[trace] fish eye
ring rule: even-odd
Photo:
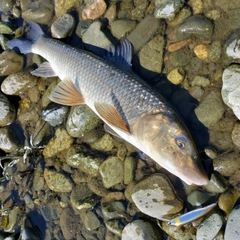
[[[188,139],[187,141],[186,137],[182,136],[178,136],[176,139],[176,144],[177,142],[178,147],[182,149],[186,147],[188,143]]]

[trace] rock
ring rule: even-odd
[[[93,143],[91,145],[92,148],[96,150],[107,152],[112,150],[114,147],[114,142],[112,136],[108,134],[104,134],[103,137],[102,137]]]
[[[204,61],[208,61],[209,51],[209,47],[203,44],[201,44],[194,47],[194,52],[198,58]]]
[[[76,30],[76,34],[81,38],[82,38],[83,34],[86,32],[93,22],[92,20],[86,20],[84,21],[80,21],[77,26]]]
[[[179,26],[177,30],[177,36],[178,40],[183,40],[193,36],[200,39],[207,40],[211,39],[213,32],[213,25],[210,19],[202,15],[193,15],[184,21],[184,23]]]
[[[189,4],[193,10],[194,15],[199,14],[203,12],[204,5],[202,0],[190,0],[189,3]]]
[[[217,9],[212,9],[214,10],[209,10],[209,11],[205,13],[206,17],[207,17],[213,20],[216,20],[221,17],[221,11]]]
[[[225,43],[223,49],[224,55],[228,58],[227,61],[225,60],[226,63],[230,64],[231,61],[238,60],[240,59],[239,55],[240,53],[239,46],[240,48],[240,30],[236,30],[238,31],[233,32],[228,38]]]
[[[7,49],[7,45],[8,39],[4,36],[6,35],[0,34],[0,45],[3,50],[6,50]]]
[[[239,193],[234,189],[230,189],[230,188],[224,192],[220,194],[218,201],[218,205],[220,209],[226,213],[226,218],[228,219],[231,212],[233,208],[239,197]]]
[[[142,181],[137,184],[133,188],[132,199],[140,211],[150,216],[158,219],[170,214],[174,214],[179,212],[183,209],[183,204],[181,200],[177,197],[172,186],[170,182],[166,176],[162,174],[154,174]]]
[[[103,182],[101,181],[99,177],[91,177],[93,178],[88,179],[88,186],[91,191],[92,191],[97,195],[101,197],[105,197],[110,192],[103,186]]]
[[[4,228],[4,232],[8,232],[13,233],[15,230],[17,226],[19,217],[20,217],[21,213],[20,207],[14,207],[13,210],[12,208],[8,214],[8,223],[6,227]]]
[[[227,222],[225,231],[224,238],[226,240],[238,240],[240,235],[239,223],[240,213],[240,205],[238,204],[232,211]]]
[[[126,157],[125,161],[124,162],[124,184],[128,184],[132,182],[134,179],[135,172],[137,165],[136,159],[132,157]]]
[[[21,0],[22,17],[27,21],[31,21],[36,22],[42,24],[48,24],[51,22],[53,15],[53,11],[54,11],[52,2],[50,1],[52,0],[38,0],[34,1],[28,0]]]
[[[101,165],[99,169],[100,173],[102,178],[103,184],[105,187],[105,188],[109,188],[123,181],[123,174],[124,172],[123,167],[123,163],[116,157],[108,157]]]
[[[148,15],[140,22],[134,30],[128,37],[129,41],[133,44],[134,48],[134,53],[137,53],[140,49],[143,46],[155,35],[157,31],[160,26],[159,20],[154,17],[155,16]],[[151,26],[151,28],[148,27]]]
[[[220,230],[223,224],[223,217],[217,213],[215,212],[209,216],[198,226],[196,234],[196,238],[197,240],[208,239],[214,239],[214,238]]]
[[[102,204],[102,213],[105,219],[108,219],[106,220],[122,217],[126,215],[126,209],[122,202],[118,201],[113,201],[115,202],[109,202]]]
[[[5,50],[0,56],[0,76],[7,76],[18,71],[22,69],[23,65],[23,56],[18,54],[11,50]]]
[[[171,64],[175,67],[183,67],[189,64],[192,60],[193,54],[191,50],[187,47],[184,47],[176,51],[171,53],[169,56],[169,60]]]
[[[213,163],[214,169],[220,173],[222,175],[228,177],[233,175],[235,171],[239,169],[240,168],[239,163],[239,154],[235,152],[231,152],[233,153],[228,153],[221,155],[214,159]]]
[[[88,106],[84,105],[79,105],[77,106],[73,106],[70,111],[66,125],[66,128],[69,135],[73,137],[80,137],[84,135],[86,133],[97,127],[102,121],[101,120]]]
[[[84,213],[84,216],[81,216],[81,218],[85,227],[88,231],[92,231],[98,228],[101,224],[98,218],[95,213],[91,211],[87,211],[85,215]]]
[[[72,183],[69,178],[67,178],[64,174],[56,172],[56,171],[51,169],[45,168],[44,171],[44,178],[48,186],[52,191],[59,192],[71,192],[72,190]]]
[[[49,123],[50,125],[54,127],[63,123],[65,120],[66,119],[69,108],[69,107],[57,104],[53,102],[50,102],[47,107],[43,110],[42,115],[45,121]]]
[[[119,39],[124,37],[135,28],[136,24],[136,22],[128,19],[119,19],[121,20],[116,20],[112,22],[111,27],[111,32],[113,35],[114,36]]]
[[[2,0],[0,3],[0,10],[4,11],[8,11],[11,7],[12,9],[13,3],[14,5],[14,0]]]
[[[10,191],[6,190],[5,191],[1,193],[0,200],[0,201],[4,203],[4,208],[9,209],[11,209],[13,206],[13,192],[9,190]]]
[[[240,145],[240,132],[239,134],[240,128],[240,122],[236,122],[233,129],[232,134],[232,140],[235,145],[239,147]]]
[[[221,176],[218,172],[213,172],[211,175],[209,183],[206,185],[204,185],[204,187],[207,191],[215,193],[220,193],[224,192],[227,188],[227,183],[226,179]]]
[[[170,52],[174,52],[182,48],[192,41],[191,39],[188,39],[180,41],[170,44],[168,47],[168,51]]]
[[[214,90],[216,91],[212,91],[200,102],[199,106],[195,109],[195,112],[198,118],[206,127],[210,128],[216,124],[220,119],[222,117],[225,110],[224,106],[222,102],[221,95],[218,91]]]
[[[204,94],[204,89],[200,87],[196,86],[192,87],[190,87],[189,90],[190,95],[195,98],[199,100],[200,101]]]
[[[87,183],[82,183],[78,185],[76,185],[76,186],[71,193],[70,198],[70,199],[73,209],[82,210],[80,209],[92,208],[97,203],[97,199],[96,197],[90,189],[88,188]]]
[[[168,23],[168,25],[173,27],[177,26],[181,24],[188,18],[191,16],[191,10],[188,8],[183,7],[177,14],[174,18],[173,20],[169,20]]]
[[[0,94],[0,127],[2,127],[6,126],[10,124],[14,121],[15,121],[16,115],[16,111],[14,105],[10,103],[7,97],[1,93]]]
[[[71,33],[74,27],[75,23],[75,21],[72,15],[68,14],[64,14],[59,18],[55,20],[51,26],[51,29],[52,37],[57,38],[59,39],[68,37]]]
[[[160,73],[162,69],[163,59],[163,52],[165,43],[164,41],[164,37],[159,35],[157,35],[140,50],[139,57],[140,62],[141,66],[148,70],[153,72]]]
[[[240,193],[240,170],[238,169],[234,174],[230,176],[229,180],[229,184],[233,186],[235,190],[237,190],[238,193]]]
[[[54,0],[54,4],[53,4],[55,8],[54,11],[55,9],[55,14],[57,18],[60,17],[71,9],[76,8],[76,9],[80,6],[81,6],[83,1],[81,0]]]
[[[155,229],[155,228],[152,224],[152,223],[142,220],[134,220],[134,221],[130,223],[125,226],[122,232],[122,240],[130,240],[128,239],[135,240],[143,240],[148,239],[157,240],[161,240],[161,236],[159,232],[159,230]]]
[[[204,204],[211,196],[208,193],[197,190],[193,191],[190,195],[188,195],[187,199],[189,203],[193,206],[200,206]]]
[[[155,7],[156,7],[154,12],[154,16],[157,18],[161,18],[169,20],[173,19],[178,12],[181,8],[182,7],[184,2],[180,0],[163,0],[165,1],[159,0],[155,0]]]
[[[122,231],[125,225],[123,224],[121,220],[117,219],[112,219],[114,220],[110,220],[105,223],[106,226],[108,230],[112,232],[118,236],[121,236],[122,235]]]
[[[0,128],[0,149],[1,149],[6,152],[9,153],[9,152],[13,153],[17,151],[19,147],[18,138],[17,139],[15,135],[14,137],[14,128],[13,130],[12,125],[5,127]]]
[[[239,102],[240,90],[240,66],[236,64],[233,64],[224,70],[222,78],[222,82],[223,82],[221,94],[222,94],[222,98],[225,104],[229,106],[233,111],[237,118],[240,119],[240,106]]]
[[[27,207],[31,209],[35,209],[33,208],[35,207],[31,196],[28,192],[24,197],[24,200]]]
[[[107,18],[110,25],[112,25],[113,21],[115,20],[117,12],[116,14],[116,10],[117,10],[116,4],[112,3],[114,4],[110,4],[110,5],[106,11],[104,15],[104,18]]]
[[[94,129],[90,131],[86,133],[85,133],[82,139],[82,141],[88,144],[94,143],[96,141],[101,137],[102,137],[102,132],[97,130],[98,129]]]
[[[221,56],[222,49],[221,42],[219,41],[214,41],[210,46],[209,51],[208,58],[210,62],[216,62],[220,60]]]
[[[50,140],[46,146],[43,151],[43,154],[45,158],[49,158],[56,155],[58,153],[65,150],[69,149],[73,141],[73,140],[67,133],[65,129],[58,128],[56,131],[55,136],[55,137]]]
[[[176,68],[172,70],[168,73],[167,77],[169,81],[176,85],[180,84],[184,79],[185,77],[185,73],[183,69],[181,68]]]
[[[210,80],[208,78],[201,76],[195,76],[192,82],[191,83],[192,86],[205,87],[209,86],[210,84]]]
[[[138,1],[134,1],[136,2],[134,4],[135,8],[131,10],[130,14],[130,18],[133,20],[137,20],[140,21],[144,18],[146,11],[146,10],[148,6],[148,2],[144,1],[140,1],[142,0]]]
[[[0,23],[0,34],[13,34],[15,30],[13,26],[7,23],[1,22]]]
[[[83,8],[82,15],[83,20],[90,19],[97,19],[101,17],[104,13],[107,7],[107,6],[104,0],[85,0],[86,4],[87,3],[85,7]]]

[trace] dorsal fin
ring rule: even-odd
[[[42,77],[52,77],[57,76],[57,75],[52,68],[49,62],[43,62],[38,68],[32,71],[31,72],[32,75]]]
[[[105,103],[100,103],[96,102],[95,101],[94,106],[96,110],[99,114],[108,124],[121,130],[128,134],[130,134],[130,131],[128,123],[126,123],[121,115],[118,111],[113,105]]]
[[[71,80],[72,79],[65,79],[58,84],[50,95],[49,98],[50,100],[59,104],[71,106],[77,105],[85,103],[82,95],[76,88]]]

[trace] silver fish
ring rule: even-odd
[[[60,104],[69,105],[87,104],[112,130],[121,137],[135,146],[154,160],[163,167],[180,178],[188,184],[204,185],[208,183],[208,178],[202,166],[193,138],[185,125],[177,114],[165,99],[152,89],[141,79],[131,71],[132,44],[126,39],[118,47],[110,47],[113,54],[111,59],[105,60],[89,52],[71,47],[57,40],[45,37],[41,29],[36,23],[29,22],[28,32],[25,39],[14,39],[8,42],[8,47],[12,49],[17,46],[23,54],[31,52],[40,55],[47,60],[37,69],[32,72],[33,75],[47,77],[58,76],[62,80],[54,90],[50,96],[51,100]]]
[[[215,203],[212,204],[202,208],[196,209],[192,211],[186,213],[169,221],[167,224],[167,225],[172,226],[180,226],[196,220],[202,217],[208,213],[214,208],[218,205]]]

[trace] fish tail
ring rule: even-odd
[[[42,37],[44,33],[38,24],[33,22],[28,22],[24,27],[24,37],[17,38],[9,41],[8,42],[7,44],[8,48],[12,49],[16,47],[17,48],[21,51],[20,52],[24,54],[32,52],[32,46],[38,39]]]

